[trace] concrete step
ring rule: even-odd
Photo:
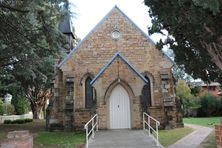
[[[120,129],[122,130],[101,130],[97,132],[95,132],[95,138],[90,138],[89,141],[89,148],[152,148],[157,147],[155,142],[151,136],[150,138],[146,132],[142,130],[125,130]]]

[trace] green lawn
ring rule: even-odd
[[[213,131],[210,135],[209,134],[207,138],[205,138],[205,140],[201,143],[200,147],[203,148],[214,148],[218,147],[216,146],[215,131]]]
[[[199,118],[195,117],[196,118],[191,117],[193,118],[183,118],[183,122],[186,123],[194,124],[204,126],[210,127],[214,127],[214,125],[220,123],[220,121],[222,117],[197,117]]]
[[[37,133],[37,134],[34,138],[34,144],[40,144],[45,145],[43,144],[50,145],[59,145],[67,147],[68,146],[72,147],[76,145],[77,144],[83,144],[85,141],[85,134],[82,132],[51,132],[41,131]]]
[[[0,141],[7,137],[6,136],[8,132],[16,130],[28,130],[33,134],[34,142],[34,148],[72,148],[76,146],[74,145],[80,144],[84,144],[85,142],[85,136],[84,132],[49,132],[45,131],[45,121],[43,120],[34,120],[33,122],[24,124],[0,124]]]
[[[186,127],[182,128],[178,128],[169,130],[160,130],[159,133],[159,140],[161,144],[165,147],[170,145],[174,143],[183,137],[187,135],[193,131],[193,129]]]
[[[214,128],[215,123],[216,124],[219,124],[221,120],[222,117],[200,117],[202,118],[198,117],[200,118],[185,118],[183,119],[184,123],[188,123],[193,124],[204,126]],[[201,144],[200,147],[203,148],[215,148],[216,146],[215,132],[214,131],[206,138],[205,139]]]
[[[6,137],[6,133],[0,131],[0,142],[2,140]]]

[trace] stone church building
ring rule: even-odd
[[[159,121],[161,128],[169,127],[173,128],[182,124],[180,115],[177,110],[174,81],[171,71],[173,63],[164,53],[157,49],[151,39],[132,22],[116,5],[69,54],[66,58],[57,65],[56,70],[56,76],[54,84],[54,95],[51,101],[50,111],[48,119],[49,127],[58,126],[65,130],[79,129],[83,129],[84,125],[94,114],[98,114],[99,122],[99,129],[142,128],[142,113],[146,112]]]

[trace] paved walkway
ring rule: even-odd
[[[194,129],[194,131],[190,134],[181,139],[174,144],[168,147],[169,148],[197,148],[204,139],[211,133],[213,129],[211,128],[195,125],[189,124],[185,124],[185,126],[189,127]]]
[[[93,140],[92,137],[89,141],[89,148],[152,148],[156,147],[156,144],[154,140],[150,137],[149,137],[147,133],[146,133],[142,130],[101,130],[95,133],[95,137]]]

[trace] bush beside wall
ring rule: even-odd
[[[4,124],[21,124],[30,122],[34,121],[31,119],[19,119],[15,120],[6,120],[5,119]]]
[[[202,96],[198,99],[200,99],[200,106],[202,107],[198,108],[197,112],[197,116],[201,117],[214,116],[221,116],[222,114],[222,98],[220,97],[218,97],[210,95],[204,95],[206,96]]]

